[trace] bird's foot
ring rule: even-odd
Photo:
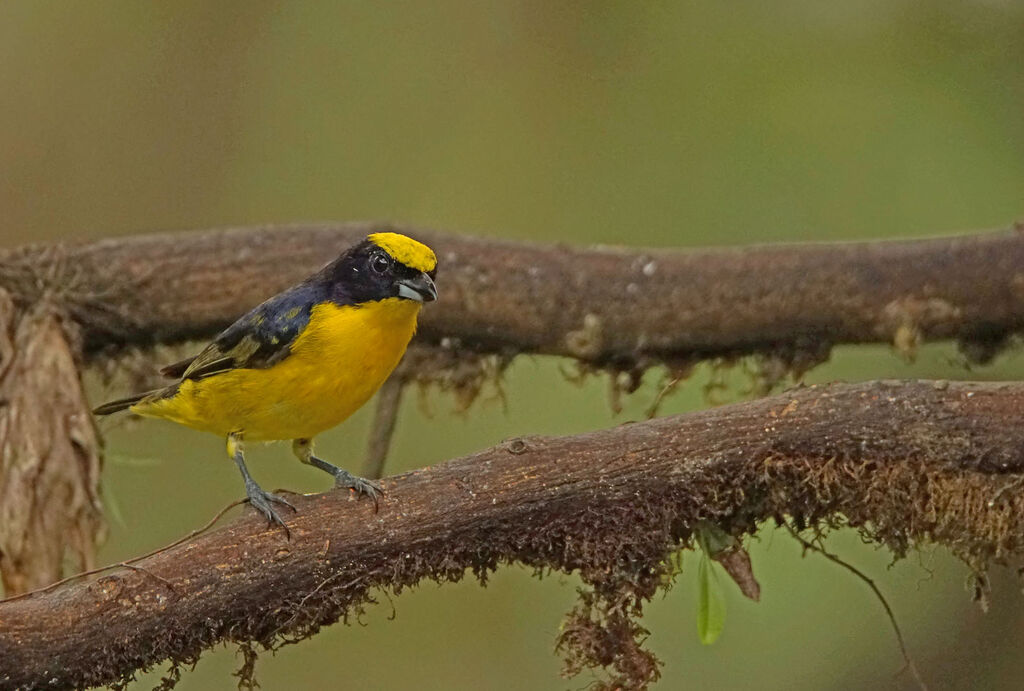
[[[358,495],[365,495],[373,499],[375,506],[375,511],[379,506],[379,499],[383,494],[383,489],[377,482],[363,478],[355,476],[345,470],[338,468],[334,474],[336,488],[347,488],[353,490]]]
[[[272,505],[275,503],[284,505],[292,509],[293,512],[297,510],[290,502],[280,496],[264,490],[254,482],[246,482],[246,491],[250,505],[266,517],[268,523],[273,524],[275,523],[283,527],[287,533],[288,529],[284,521],[274,509]]]

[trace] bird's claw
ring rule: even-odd
[[[282,504],[290,508],[294,512],[298,510],[288,501],[280,496],[266,491],[254,484],[250,485],[246,487],[249,502],[251,506],[264,515],[269,524],[277,524],[283,527],[287,533],[288,529],[284,521],[271,505],[275,503]]]
[[[365,495],[373,499],[375,506],[375,511],[379,506],[379,499],[384,493],[382,487],[377,482],[352,475],[346,471],[341,471],[335,477],[335,488],[347,488],[352,490],[358,495]]]

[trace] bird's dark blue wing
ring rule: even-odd
[[[233,369],[244,368],[256,369],[267,368],[287,357],[295,340],[308,324],[312,308],[326,298],[324,286],[311,282],[306,282],[272,298],[253,309],[222,332],[197,357],[165,367],[162,371],[165,375],[187,379],[200,379]]]

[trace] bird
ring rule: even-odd
[[[379,483],[353,475],[313,454],[313,437],[343,422],[370,399],[397,366],[415,332],[421,306],[436,299],[436,254],[425,244],[396,232],[377,232],[350,247],[309,278],[259,304],[216,336],[198,355],[164,367],[160,373],[177,380],[168,386],[108,402],[94,409],[96,416],[128,410],[142,417],[160,418],[226,438],[228,456],[237,464],[243,479],[248,502],[271,523],[287,528],[274,504],[296,508],[284,498],[260,488],[245,465],[244,442],[292,441],[293,454],[301,461],[333,475],[336,487],[348,488],[377,502],[382,491]]]

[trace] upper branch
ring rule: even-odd
[[[893,342],[909,348],[918,339],[958,339],[972,345],[968,354],[983,360],[993,354],[1009,333],[1024,329],[1024,234],[1021,230],[911,241],[761,246],[737,249],[679,251],[571,248],[462,237],[411,228],[398,228],[428,242],[440,255],[439,302],[423,312],[421,340],[485,352],[530,352],[571,356],[591,363],[629,367],[654,361],[683,362],[710,356],[763,352],[815,361],[835,343]],[[380,226],[352,224],[250,228],[140,236],[58,247],[31,246],[0,253],[0,284],[29,301],[41,289],[60,294],[81,328],[87,353],[119,345],[177,341],[208,336],[260,301],[303,278],[350,243]]]
[[[933,540],[980,564],[1020,555],[1024,544],[1024,495],[1009,474],[1024,472],[1024,384],[874,383],[801,388],[778,396],[576,436],[516,439],[473,455],[389,479],[379,513],[341,491],[295,498],[298,513],[289,517],[291,541],[253,514],[99,579],[0,603],[0,688],[53,688],[110,683],[165,659],[189,660],[221,640],[273,645],[309,635],[367,601],[373,588],[401,589],[424,578],[458,580],[469,567],[481,576],[501,562],[517,561],[536,567],[576,571],[600,593],[627,587],[630,602],[649,598],[665,574],[666,555],[689,537],[696,522],[709,519],[733,534],[754,531],[759,520],[790,514],[809,521],[841,516],[900,552],[917,540]]]

